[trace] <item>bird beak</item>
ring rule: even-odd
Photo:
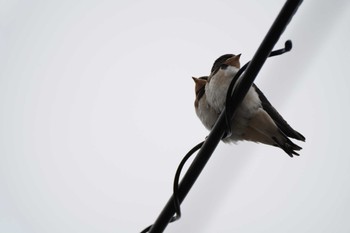
[[[240,61],[239,61],[241,54],[237,54],[239,55],[236,55],[230,58],[225,61],[225,64],[239,68],[240,68]]]

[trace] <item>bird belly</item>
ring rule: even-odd
[[[232,142],[240,140],[244,140],[243,136],[245,133],[249,124],[249,122],[254,116],[258,110],[261,106],[261,102],[255,90],[251,87],[240,105],[237,109],[235,113],[231,122],[231,127],[232,135],[225,141],[230,142]]]
[[[209,106],[206,100],[205,96],[204,95],[200,101],[199,100],[198,106],[196,109],[196,113],[199,118],[204,126],[209,130],[211,130],[216,122],[219,116],[219,112],[218,114],[213,108]]]

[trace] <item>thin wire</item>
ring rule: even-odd
[[[181,212],[179,196],[178,192],[179,188],[179,181],[182,169],[183,169],[183,167],[187,161],[195,152],[201,148],[205,141],[202,141],[190,150],[185,156],[180,163],[177,169],[174,180],[173,185],[173,193],[174,199],[175,215],[171,218],[170,222],[173,222],[181,218]]]
[[[174,205],[175,211],[175,215],[171,218],[169,222],[173,222],[179,220],[181,217],[181,211],[179,198],[178,189],[179,191],[178,185],[179,187],[179,181],[182,169],[187,161],[195,152],[201,148],[205,141],[202,141],[190,150],[183,158],[178,166],[178,167],[175,174],[173,185]],[[139,233],[146,233],[150,230],[153,225],[150,225],[142,231]]]

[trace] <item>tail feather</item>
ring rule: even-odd
[[[252,128],[254,130],[247,130],[246,133],[248,134],[245,139],[248,140],[256,141],[275,146],[279,147],[287,153],[291,158],[294,155],[300,155],[296,152],[302,149],[301,147],[295,144],[289,139],[289,135],[284,134],[284,133],[273,120],[266,111],[262,109],[258,109],[254,116],[250,120],[248,128]],[[259,132],[254,134],[253,132]]]
[[[293,143],[289,138],[284,135],[281,134],[281,138],[280,136],[279,139],[277,137],[273,137],[271,138],[275,141],[276,145],[286,152],[290,157],[293,157],[293,155],[299,156],[299,154],[295,151],[298,151],[302,149],[301,147]]]
[[[305,137],[300,133],[293,129],[287,122],[278,112],[271,104],[259,88],[254,84],[252,85],[259,96],[260,100],[261,100],[263,109],[266,111],[273,120],[280,130],[287,136],[301,141],[305,141]]]

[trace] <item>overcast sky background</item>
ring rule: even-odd
[[[212,1],[78,1],[65,0],[49,1],[0,0],[0,233],[86,233],[139,232],[154,221],[171,195],[174,174],[180,160],[193,146],[205,138],[208,133],[197,118],[193,109],[194,85],[191,76],[208,75],[214,60],[224,53],[242,53],[241,62],[245,63],[250,60],[283,5],[284,0]],[[348,67],[350,59],[350,13],[349,0],[327,1],[310,0],[304,2],[276,46],[282,47],[285,40],[292,39],[294,47],[290,53],[268,60],[256,80],[260,88],[290,124],[307,138],[300,157],[290,158],[281,149],[243,141],[235,145],[220,144],[182,206],[183,216],[181,220],[168,226],[165,232],[238,232],[242,233],[271,232],[329,232],[350,233],[350,156],[349,152],[350,86]]]

